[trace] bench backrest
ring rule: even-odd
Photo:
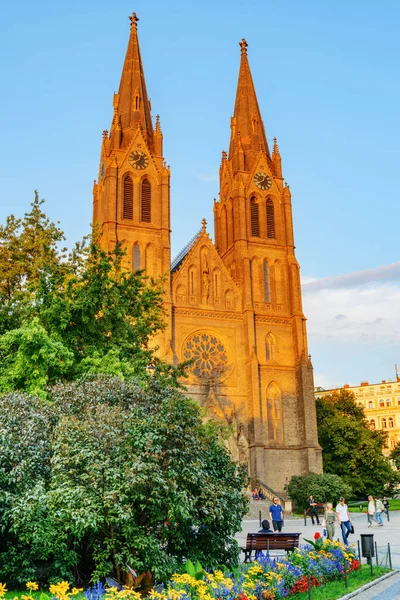
[[[246,541],[246,549],[260,550],[271,549],[278,549],[289,550],[299,546],[300,533],[248,533]]]

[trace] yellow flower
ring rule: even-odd
[[[165,595],[164,593],[157,592],[153,590],[149,592],[149,598],[152,600],[161,600],[167,597]]]
[[[76,588],[74,587],[69,593],[69,595],[73,596],[78,594],[82,592],[83,592],[83,588]]]
[[[69,583],[65,581],[58,583],[54,585],[54,584],[49,586],[49,591],[57,598],[63,598],[66,596],[69,589]]]
[[[34,591],[38,590],[39,587],[37,583],[35,582],[30,582],[30,581],[26,583],[26,588],[29,590]]]
[[[179,590],[169,589],[168,592],[168,596],[169,600],[180,600],[180,599],[184,592]]]
[[[24,600],[33,600],[33,597],[30,595],[21,595],[21,599]]]
[[[2,598],[4,597],[6,592],[7,592],[6,584],[4,584],[0,583],[0,598]]]

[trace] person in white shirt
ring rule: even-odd
[[[372,527],[372,521],[374,521],[379,524],[379,523],[375,516],[376,509],[375,507],[375,503],[373,498],[370,494],[368,497],[368,507],[367,511],[368,523],[368,527]]]
[[[336,514],[337,520],[341,528],[344,546],[348,546],[348,540],[347,535],[352,531],[351,521],[348,510],[348,506],[345,503],[344,497],[340,497],[338,505],[336,507]]]

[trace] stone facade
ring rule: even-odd
[[[306,321],[303,314],[298,262],[295,258],[290,189],[282,178],[281,159],[276,139],[270,154],[247,57],[247,43],[242,39],[240,68],[234,115],[231,120],[230,153],[223,152],[220,170],[220,199],[214,203],[215,245],[208,234],[204,219],[199,232],[171,265],[170,258],[170,170],[163,157],[161,125],[158,116],[153,128],[137,34],[137,16],[131,16],[131,31],[118,94],[114,94],[114,112],[111,129],[103,134],[98,182],[94,186],[94,221],[101,225],[104,245],[110,249],[120,240],[127,248],[127,268],[144,268],[149,276],[167,275],[169,283],[165,291],[166,329],[157,339],[161,358],[174,363],[189,359],[193,361],[187,382],[188,393],[215,416],[231,426],[232,434],[228,444],[234,458],[246,464],[251,476],[281,493],[292,474],[322,471],[321,449],[318,444],[313,383],[313,372],[307,346]]]

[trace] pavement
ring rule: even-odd
[[[355,545],[357,551],[357,542],[362,534],[373,534],[378,550],[378,564],[389,567],[388,556],[388,543],[390,548],[393,569],[400,569],[400,511],[394,511],[390,513],[390,522],[384,515],[384,526],[380,527],[375,524],[368,528],[366,513],[350,513],[356,534],[348,536],[350,543]],[[376,585],[354,596],[358,600],[400,600],[400,570],[399,572]],[[305,527],[303,518],[286,518],[282,532],[297,532],[301,534],[300,543],[303,543],[305,538],[312,539],[316,531],[322,534],[323,528],[317,525],[313,526],[309,517]],[[260,529],[259,520],[249,517],[242,521],[242,530],[235,536],[240,546],[245,545],[247,533],[256,532]],[[269,519],[268,512],[270,502],[261,502],[256,506],[261,512],[261,517]],[[342,540],[340,528],[336,525],[335,538]],[[377,565],[376,556],[373,560],[373,566]],[[362,564],[366,563],[366,559],[362,557]],[[276,550],[277,555],[283,553]]]

